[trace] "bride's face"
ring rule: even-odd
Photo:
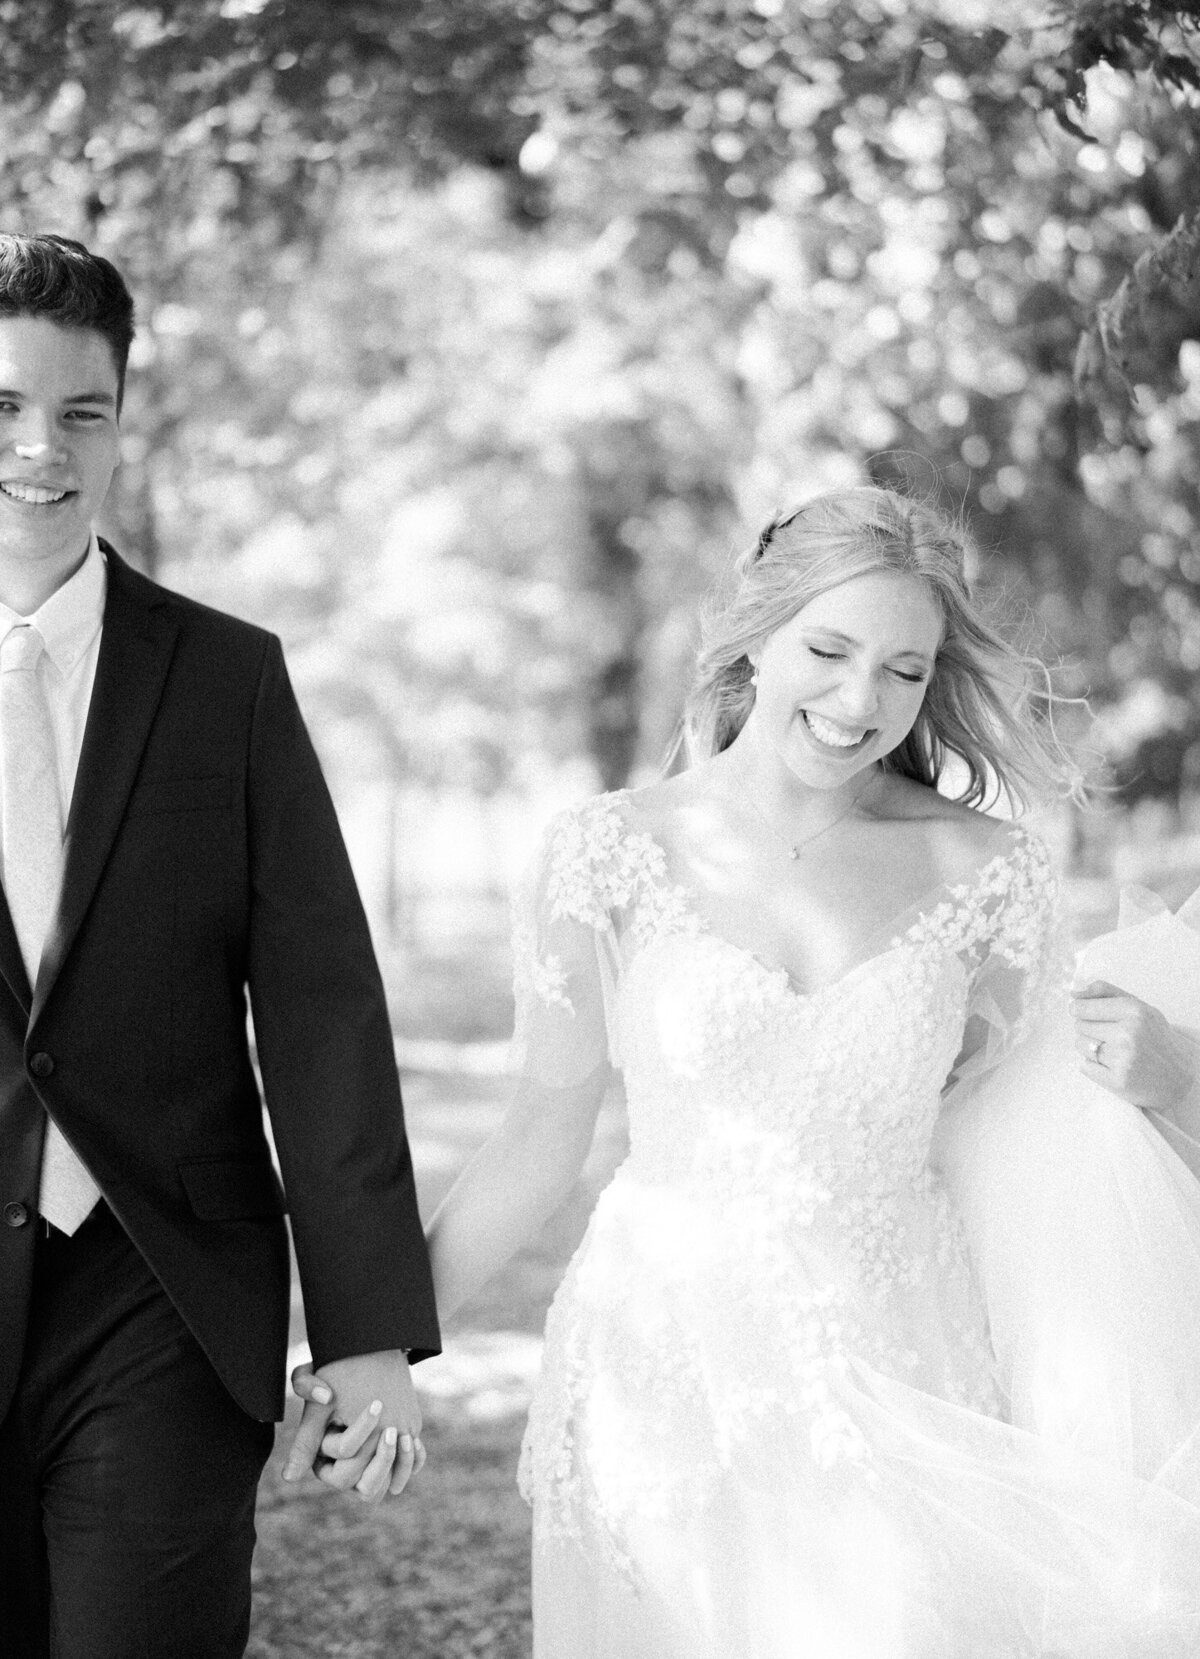
[[[833,789],[892,751],[909,732],[918,716],[942,634],[942,616],[929,588],[919,578],[880,571],[852,578],[813,599],[751,654],[758,672],[755,706],[747,723],[756,744],[766,743],[798,779],[812,787]]]

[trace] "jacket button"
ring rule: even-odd
[[[55,1071],[55,1063],[52,1057],[46,1052],[37,1052],[30,1058],[30,1069],[34,1076],[43,1079],[47,1078]]]
[[[4,1205],[3,1212],[4,1221],[9,1227],[18,1228],[26,1224],[29,1218],[29,1211],[26,1205],[17,1201],[13,1201]]]

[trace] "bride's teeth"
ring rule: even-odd
[[[67,492],[31,485],[10,482],[0,483],[0,490],[9,497],[28,504],[51,504],[64,499]]]
[[[810,711],[806,711],[805,719],[814,736],[827,745],[846,748],[856,746],[865,734],[861,731],[856,734],[851,734]]]

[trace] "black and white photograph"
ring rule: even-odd
[[[0,1659],[1195,1659],[1200,1653],[1200,3],[1119,0],[0,0]]]

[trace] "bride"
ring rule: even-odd
[[[466,1168],[433,1220],[430,1239],[440,1310],[449,1317],[543,1224],[577,1179],[613,1069],[624,1074],[632,1148],[596,1208],[551,1309],[520,1476],[534,1507],[534,1626],[538,1659],[1144,1659],[1200,1653],[1200,1456],[1189,1440],[1200,1419],[1200,1319],[1139,1378],[1157,1437],[1152,1457],[1125,1456],[1137,1426],[1089,1436],[1094,1403],[1068,1394],[1090,1350],[1061,1342],[1064,1283],[1098,1300],[1086,1250],[1094,1209],[1067,1226],[1080,1124],[1043,1158],[1045,1022],[1053,1014],[1055,1055],[1071,1046],[1054,879],[1036,836],[979,810],[992,791],[1020,801],[1069,786],[1069,765],[1038,709],[1034,669],[985,624],[965,582],[963,535],[934,509],[881,489],[834,491],[769,524],[740,564],[732,593],[708,614],[690,711],[690,768],[649,788],[603,795],[553,821],[516,917],[519,1081],[507,1119]],[[1200,1187],[1131,1105],[1145,1174],[1122,1212],[1133,1258],[1120,1262],[1123,1330],[1097,1314],[1085,1334],[1124,1351],[1153,1319],[1136,1297],[1176,1265],[1153,1248],[1161,1193],[1169,1191],[1187,1282],[1163,1317],[1200,1311]],[[1089,1068],[1147,1066],[1131,997],[1101,983],[1075,1005]],[[324,1443],[369,1496],[385,1489],[389,1454],[361,1422]],[[965,780],[958,801],[938,791],[952,762]],[[1045,1255],[1062,1246],[1072,1271],[1058,1279]],[[319,1429],[331,1413],[298,1378]],[[1112,1383],[1103,1407],[1129,1402]]]

